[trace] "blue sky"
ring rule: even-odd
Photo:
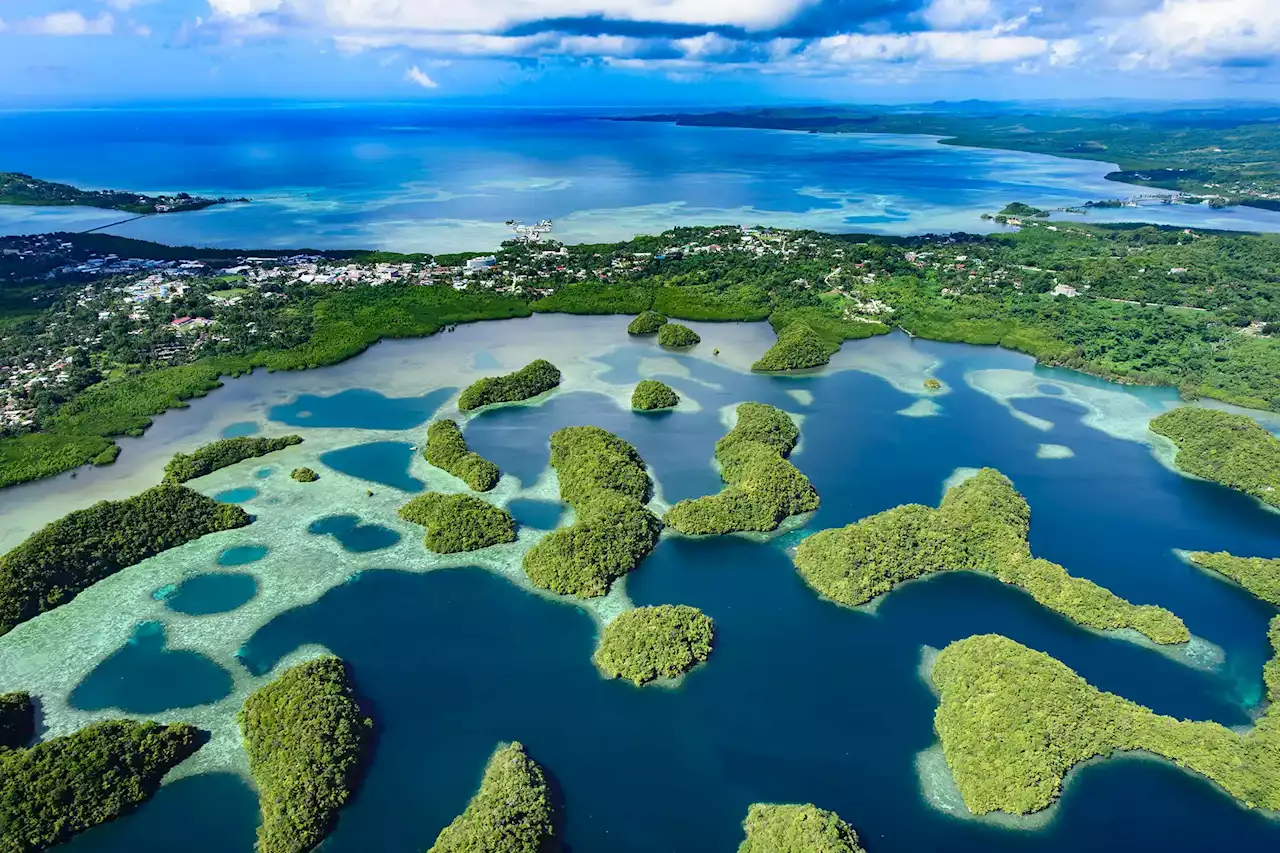
[[[42,105],[219,99],[402,100],[528,104],[745,104],[796,101],[869,101],[885,103],[969,98],[1016,99],[1118,96],[1176,99],[1233,97],[1275,98],[1280,91],[1280,0],[0,0],[0,103]]]

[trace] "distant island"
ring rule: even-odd
[[[1120,169],[1106,174],[1107,180],[1194,195],[1214,206],[1238,204],[1273,210],[1280,209],[1280,163],[1273,155],[1280,146],[1280,127],[1275,122],[1273,109],[1181,110],[1108,115],[1089,110],[1008,108],[995,104],[927,104],[898,107],[874,106],[783,107],[697,113],[675,113],[613,117],[617,121],[661,122],[693,127],[752,128],[830,133],[925,135],[942,137],[943,144],[1024,152],[1117,163]]]
[[[0,172],[0,204],[24,206],[87,206],[142,215],[194,211],[221,204],[250,202],[248,198],[213,198],[194,196],[184,192],[168,195],[153,196],[120,190],[83,190],[72,185],[41,180],[22,173]]]

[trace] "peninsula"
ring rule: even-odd
[[[1036,601],[1078,623],[1100,630],[1134,628],[1158,644],[1186,643],[1191,636],[1183,621],[1166,609],[1152,605],[1134,605],[1090,581],[1069,575],[1063,566],[1032,556],[1028,542],[1031,509],[1007,477],[988,467],[969,480],[948,490],[938,509],[915,504],[896,507],[843,528],[820,531],[801,542],[794,556],[794,564],[806,582],[822,595],[850,607],[863,604],[908,580],[941,571],[971,571],[991,575],[1030,594]]]
[[[1246,493],[1273,506],[1280,507],[1280,440],[1250,417],[1212,409],[1181,407],[1154,418],[1149,426],[1152,431],[1167,438],[1178,447],[1173,463],[1181,470]]]
[[[230,199],[225,197],[211,198],[195,196],[183,192],[174,194],[154,196],[120,190],[83,190],[68,184],[49,182],[22,173],[0,172],[0,204],[31,206],[85,206],[114,210],[141,215],[194,211],[221,204],[250,202],[247,198]]]
[[[952,643],[938,654],[931,673],[940,697],[934,723],[946,759],[968,809],[978,815],[997,810],[1021,815],[1044,809],[1058,798],[1066,771],[1083,761],[1124,751],[1144,750],[1207,777],[1249,808],[1280,810],[1280,725],[1280,615],[1271,621],[1269,638],[1274,653],[1264,670],[1268,707],[1253,729],[1241,735],[1217,723],[1185,721],[1162,715],[1110,693],[1099,691],[1058,660],[999,635],[974,636]]]
[[[553,802],[550,785],[541,766],[530,757],[521,743],[515,742],[497,749],[489,759],[478,792],[474,795],[463,813],[441,831],[428,853],[476,853],[481,850],[508,853],[556,853],[561,847],[560,817]]]

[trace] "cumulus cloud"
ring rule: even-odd
[[[104,12],[93,18],[87,18],[78,11],[69,10],[51,13],[43,16],[33,17],[11,22],[7,25],[0,28],[19,33],[36,35],[59,36],[109,35],[114,31],[115,21],[112,15]]]
[[[988,17],[992,11],[992,0],[932,0],[923,12],[923,19],[936,29],[955,29],[975,23]]]
[[[1280,54],[1280,3],[1275,0],[1165,0],[1160,7],[1144,15],[1122,31],[1115,43],[1125,48],[1131,59],[1162,67],[1186,60],[1214,63],[1241,61],[1273,62]]]
[[[1055,45],[1044,39],[1031,36],[1004,35],[991,31],[923,31],[925,32],[880,35],[844,34],[816,40],[801,53],[800,60],[823,67],[832,67],[858,65],[874,62],[931,62],[950,65],[983,65],[1018,62],[1045,56],[1053,52]]]
[[[777,26],[818,0],[325,0],[321,4],[310,0],[209,0],[215,14],[232,18],[285,13],[315,23],[346,30],[415,30],[441,32],[501,32],[521,24],[554,19],[595,18],[619,21],[640,21],[673,24],[715,25],[760,29]]]
[[[438,83],[416,65],[414,65],[405,72],[405,79],[425,89],[434,89],[438,88]]]

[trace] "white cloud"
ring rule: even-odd
[[[1118,34],[1114,44],[1123,48],[1132,59],[1160,67],[1171,66],[1181,60],[1193,60],[1213,63],[1234,60],[1272,60],[1280,58],[1280,3],[1275,0],[1165,0],[1159,8],[1144,15]]]
[[[342,31],[361,30],[414,30],[428,32],[497,32],[524,23],[557,18],[600,17],[611,20],[739,26],[750,29],[764,29],[781,24],[818,0],[208,0],[215,14],[233,19],[285,12],[311,23]]]
[[[43,16],[29,18],[14,22],[7,27],[15,32],[37,35],[62,36],[109,35],[114,31],[115,22],[112,15],[104,12],[93,18],[87,18],[78,11],[60,11]]]
[[[416,65],[405,71],[405,79],[425,89],[437,89],[439,84],[423,71]]]
[[[991,0],[933,0],[923,11],[924,20],[933,28],[945,30],[956,29],[982,20],[990,14],[992,9]]]
[[[984,65],[1017,62],[1036,58],[1052,53],[1055,44],[1039,37],[1006,35],[990,31],[928,31],[924,32],[883,35],[845,34],[818,39],[800,53],[800,61],[821,66],[848,66],[879,62],[924,61],[947,65]]]
[[[505,36],[480,33],[419,33],[397,34],[388,33],[339,35],[334,40],[340,50],[348,52],[398,47],[406,47],[447,56],[477,58],[499,57],[503,58],[541,56],[600,57],[609,56],[632,56],[651,46],[650,40],[608,35],[586,36],[549,32],[526,36]]]

